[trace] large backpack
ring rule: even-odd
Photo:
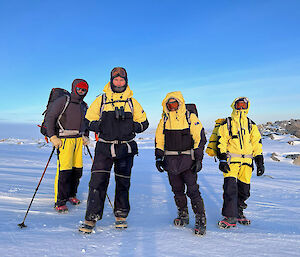
[[[52,106],[54,101],[59,98],[63,96],[67,97],[66,98],[66,102],[64,107],[62,111],[57,120],[57,132],[59,128],[63,129],[62,124],[61,126],[60,120],[62,116],[70,102],[70,94],[67,90],[60,88],[52,88],[51,92],[50,93],[46,109],[42,114],[43,116],[44,114],[44,119],[42,123],[39,127],[40,127],[40,132],[46,137],[48,137],[46,125],[45,127],[45,117],[47,113],[47,112],[51,107]]]
[[[198,118],[198,113],[196,105],[192,103],[188,104],[185,104],[186,108],[189,113],[194,113]]]
[[[221,125],[225,124],[226,122],[230,137],[231,135],[232,137],[231,117],[226,117],[228,118],[222,118],[218,119],[215,121],[215,125],[212,133],[209,139],[209,142],[205,152],[210,156],[212,157],[216,157],[218,154],[218,147],[217,147],[219,142],[218,131]],[[249,133],[250,133],[252,129],[252,125],[255,124],[251,119],[247,117],[248,121],[248,127]]]

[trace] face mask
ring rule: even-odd
[[[168,110],[171,111],[177,111],[179,107],[179,103],[176,99],[172,98],[170,99],[169,99],[166,105]]]
[[[247,109],[248,107],[248,103],[244,101],[237,101],[235,104],[235,109],[238,110]]]

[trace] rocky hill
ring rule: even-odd
[[[281,136],[285,135],[289,136],[290,134],[290,140],[286,142],[292,146],[299,145],[300,143],[300,119],[293,119],[289,120],[270,122],[265,123],[267,124],[262,124],[258,125],[259,130],[263,137],[268,137],[273,140],[277,140]],[[293,164],[298,165],[300,165],[300,153],[298,152],[293,152],[291,147],[291,149],[292,153],[288,154],[281,155],[275,152],[272,153],[270,157],[273,161],[277,161],[278,162],[282,160],[282,158],[292,159],[293,160]]]
[[[279,121],[272,122],[268,122],[265,124],[258,125],[258,127],[260,131],[263,136],[270,136],[273,134],[277,135],[281,135],[288,134],[293,135],[298,138],[300,138],[300,119],[293,119],[289,120]]]

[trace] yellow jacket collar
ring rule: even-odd
[[[133,95],[133,93],[128,84],[127,87],[125,91],[120,93],[113,92],[110,85],[110,82],[108,82],[104,88],[103,90],[106,94],[106,96],[110,99],[116,100],[121,99],[127,99],[132,97]]]

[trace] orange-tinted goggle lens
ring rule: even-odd
[[[167,107],[169,111],[176,111],[178,109],[179,105],[178,101],[172,101],[167,103]]]
[[[242,101],[238,101],[237,103],[236,101],[235,108],[238,110],[243,109],[247,109],[248,108],[248,104],[246,102]]]
[[[127,76],[127,74],[125,70],[121,68],[114,68],[111,73],[111,75],[113,78],[119,76],[123,78],[126,78]]]

